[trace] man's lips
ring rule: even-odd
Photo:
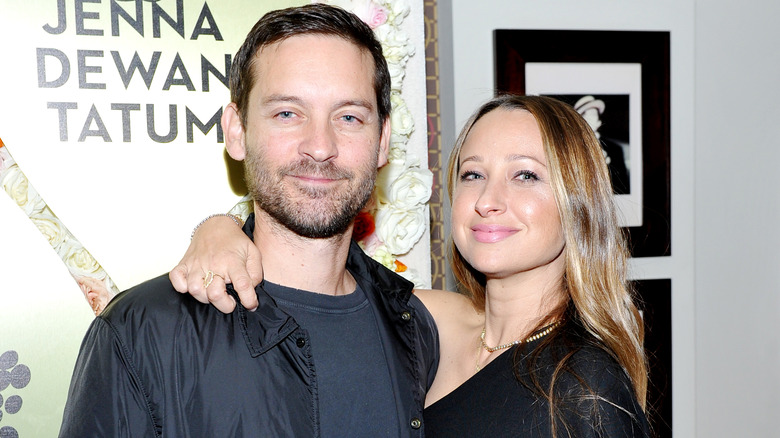
[[[312,184],[328,184],[336,182],[343,178],[336,176],[314,175],[310,174],[296,174],[290,175],[293,178],[302,182]]]
[[[482,243],[494,243],[505,239],[519,231],[517,229],[499,225],[495,225],[479,224],[481,225],[476,225],[471,228],[475,240]]]

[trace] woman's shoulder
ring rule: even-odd
[[[551,373],[556,375],[553,391],[560,402],[561,410],[570,423],[589,431],[600,429],[608,436],[648,436],[648,425],[646,417],[636,397],[631,380],[626,372],[610,352],[596,343],[585,342],[575,346],[552,345],[549,357],[557,358],[549,362]]]
[[[560,377],[559,384],[580,386],[599,393],[617,388],[632,388],[630,379],[624,369],[610,352],[591,336],[575,332],[572,336],[560,336],[546,346],[540,358],[542,367],[547,368],[549,373],[556,373]],[[575,388],[569,387],[563,390],[571,391]]]
[[[463,327],[481,327],[484,322],[484,314],[477,310],[473,305],[472,301],[466,296],[460,293],[441,290],[423,289],[416,289],[414,293],[418,297],[433,316],[440,329],[444,328],[446,330],[449,326],[456,325]]]

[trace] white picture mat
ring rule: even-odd
[[[643,225],[642,210],[642,121],[641,64],[637,63],[552,63],[530,62],[525,64],[526,94],[533,95],[575,94],[620,94],[629,96],[629,123],[630,167],[629,171],[631,192],[627,194],[616,194],[615,198],[620,214],[621,226],[639,226]]]

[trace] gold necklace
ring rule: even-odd
[[[485,342],[485,337],[486,327],[483,327],[480,337],[480,344],[478,347],[475,365],[475,369],[477,372],[481,370],[479,363],[479,352],[483,348],[490,353],[517,345],[534,341],[545,336],[551,332],[562,323],[560,320],[548,325],[534,334],[524,339],[520,339],[493,347],[489,347]]]
[[[493,347],[489,347],[485,342],[485,337],[486,327],[483,328],[480,338],[482,347],[487,351],[491,353],[500,350],[504,349],[523,343],[531,342],[547,335],[559,325],[560,325],[560,321],[556,321],[534,334],[524,339],[520,339]]]

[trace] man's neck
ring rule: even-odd
[[[255,219],[254,242],[262,254],[263,275],[266,280],[284,286],[307,291],[331,295],[342,295],[352,293],[356,286],[355,281],[346,269],[346,262],[351,240],[352,226],[343,234],[327,238],[307,238],[296,234],[280,224],[263,212],[256,209]]]

